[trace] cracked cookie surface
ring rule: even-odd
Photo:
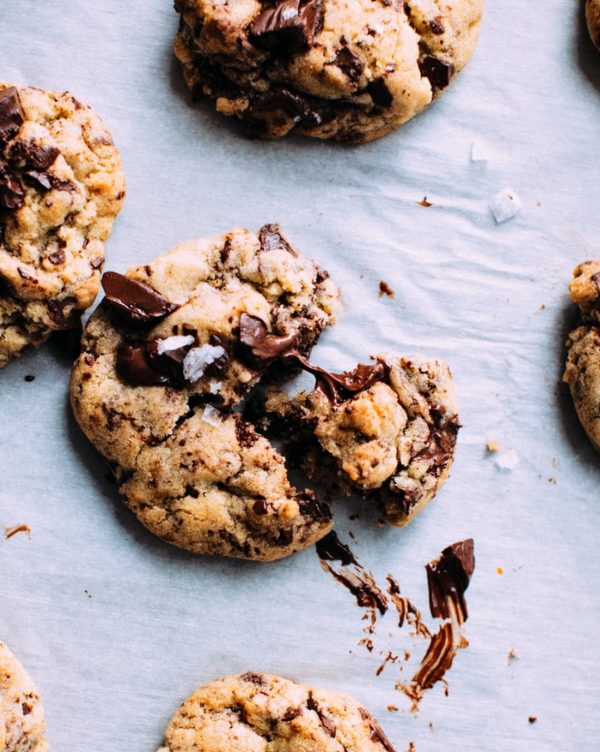
[[[597,452],[600,452],[600,261],[586,261],[579,265],[573,272],[574,277],[570,284],[571,299],[579,306],[581,314],[581,324],[572,331],[567,342],[568,354],[565,372],[563,379],[569,386],[578,416],[581,423]]]
[[[169,724],[165,733],[165,744],[158,752],[393,752],[394,748],[372,715],[349,696],[333,691],[319,689],[271,675],[248,672],[239,676],[229,676],[202,686],[183,703]]]
[[[125,196],[125,183],[118,153],[108,130],[95,113],[68,93],[53,93],[30,87],[17,87],[0,83],[0,367],[19,355],[25,347],[43,343],[53,331],[73,328],[97,295],[104,258],[104,242],[110,233],[114,219],[120,210]]]
[[[174,51],[182,66],[186,83],[193,93],[214,99],[218,111],[241,119],[250,135],[265,138],[277,138],[291,131],[304,135],[357,142],[369,141],[385,135],[418,114],[439,96],[466,64],[476,45],[484,0],[238,0],[177,0],[175,6],[180,15],[180,26],[175,38]]]
[[[39,693],[34,683],[19,661],[4,643],[0,641],[0,751],[5,752],[47,752],[49,747],[44,735],[46,727]]]
[[[293,397],[272,387],[268,389],[264,409],[266,413],[266,429],[282,437],[309,477],[347,495],[361,495],[380,510],[382,521],[398,526],[406,525],[436,494],[449,476],[454,454],[457,434],[460,426],[456,399],[449,368],[444,362],[395,357],[384,353],[373,366],[358,366],[356,371],[335,376],[316,368],[316,386],[310,393],[302,392]]]
[[[266,560],[282,558],[313,543],[328,532],[332,524],[330,511],[307,491],[297,491],[289,482],[282,456],[233,410],[252,386],[270,373],[279,348],[291,340],[307,355],[325,326],[334,323],[338,308],[338,291],[324,270],[294,251],[277,225],[266,225],[257,234],[236,228],[225,236],[185,242],[148,264],[130,268],[125,277],[108,271],[102,282],[107,294],[83,333],[81,354],[74,366],[71,384],[71,403],[80,427],[112,467],[124,500],[146,527],[165,541],[194,552]],[[252,353],[242,341],[256,321],[269,333],[265,341],[272,347]]]

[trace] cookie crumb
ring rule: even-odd
[[[548,478],[548,482],[551,483],[556,484],[557,482],[556,477],[552,476]]]
[[[399,708],[393,705],[388,705],[387,708],[389,712],[397,712]]]
[[[490,205],[490,209],[497,224],[505,222],[518,214],[523,206],[522,202],[517,194],[511,188],[507,188],[495,195],[493,200]]]
[[[432,203],[428,201],[426,196],[424,196],[423,200],[419,202],[416,203],[424,207],[430,207],[433,205]]]
[[[24,377],[24,380],[27,382],[32,382],[35,380],[35,376],[30,374]]]
[[[514,645],[509,652],[508,657],[508,665],[510,665],[512,661],[519,658],[519,655],[515,652]]]
[[[501,445],[497,442],[492,440],[487,442],[486,446],[486,450],[491,453],[493,453],[497,452],[501,449]]]
[[[84,592],[88,597],[89,598],[91,599],[92,596],[91,595],[87,589],[85,589]]]
[[[504,572],[502,567],[497,567],[497,574],[499,575],[503,575]]]
[[[381,280],[379,284],[379,297],[386,296],[393,299],[395,296],[395,292],[385,281]]]
[[[537,721],[537,717],[533,716],[530,716],[528,719],[529,723],[532,724],[536,723]]]
[[[5,526],[5,539],[7,540],[11,538],[17,534],[21,532],[26,532],[31,540],[31,531],[29,527],[25,524],[20,524],[13,526]]]

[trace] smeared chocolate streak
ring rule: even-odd
[[[464,594],[468,586],[475,564],[473,549],[473,538],[453,544],[442,551],[442,556],[436,561],[426,565],[428,584],[430,609],[433,617],[446,619],[451,617],[448,601],[453,602],[461,625],[468,617],[467,607]]]

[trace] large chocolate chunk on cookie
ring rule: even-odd
[[[182,18],[175,40],[175,52],[181,63],[188,87],[195,93],[213,98],[218,111],[241,118],[250,134],[263,138],[277,138],[291,131],[310,136],[360,142],[381,137],[419,113],[441,94],[466,64],[476,45],[484,0],[351,0],[238,0],[229,3],[218,0],[177,0],[175,6]]]
[[[125,197],[125,184],[118,154],[108,130],[92,110],[67,93],[59,94],[29,87],[17,87],[0,83],[0,367],[19,355],[26,346],[42,344],[53,331],[77,327],[82,312],[91,305],[97,295],[104,256],[104,245]]]
[[[131,268],[124,276],[109,271],[102,277],[106,296],[83,333],[81,354],[74,367],[71,388],[72,405],[79,425],[112,467],[125,502],[151,531],[170,543],[195,552],[265,560],[281,558],[310,545],[327,533],[332,524],[330,511],[309,492],[298,492],[289,482],[282,456],[232,409],[290,347],[307,356],[323,329],[336,320],[339,293],[325,271],[293,250],[277,225],[268,225],[256,234],[238,228],[223,236],[182,243],[149,264]],[[258,320],[265,329],[260,355],[252,350],[252,324]]]

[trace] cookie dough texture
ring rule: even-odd
[[[256,234],[237,228],[224,236],[184,242],[151,263],[128,269],[127,278],[164,301],[164,312],[157,320],[139,323],[140,306],[129,300],[129,314],[110,304],[107,296],[93,315],[82,337],[82,352],[73,369],[71,388],[72,408],[82,429],[112,467],[125,503],[151,531],[169,543],[202,554],[214,554],[264,560],[278,559],[313,543],[328,532],[332,524],[330,511],[309,492],[298,492],[288,480],[283,457],[233,410],[249,389],[259,381],[266,368],[247,360],[240,346],[240,321],[244,315],[263,320],[272,336],[298,335],[302,351],[308,354],[324,327],[334,322],[338,308],[338,290],[321,267],[295,253],[277,226],[269,225]],[[139,320],[131,319],[131,309]]]
[[[165,734],[165,745],[157,752],[395,752],[393,747],[371,714],[350,697],[334,691],[321,690],[271,675],[250,672],[240,676],[231,676],[206,684],[194,692],[182,705],[169,724]]]
[[[93,111],[67,92],[55,93],[29,87],[0,83],[0,366],[19,356],[25,347],[44,343],[52,332],[76,326],[83,311],[91,305],[97,295],[104,258],[104,245],[125,197],[125,183],[118,152],[106,127]]]
[[[333,400],[320,388],[291,397],[275,388],[268,389],[266,402],[267,426],[289,443],[290,454],[300,459],[301,466],[310,478],[323,482],[331,489],[352,496],[360,495],[381,510],[381,520],[395,526],[403,526],[412,520],[437,493],[450,474],[460,424],[456,398],[449,368],[446,363],[382,354],[376,360],[384,366],[382,379],[339,401]]]
[[[477,42],[484,0],[226,0],[177,0],[175,6],[181,18],[173,49],[182,66],[186,83],[193,93],[214,98],[217,111],[240,118],[251,135],[263,138],[277,138],[291,131],[304,135],[356,142],[368,141],[381,137],[412,118],[439,96],[467,63]]]
[[[586,0],[586,20],[590,36],[595,46],[600,50],[600,0]]]
[[[34,683],[18,660],[5,644],[0,641],[0,752],[46,752],[49,748],[44,735],[46,727],[39,693]]]
[[[581,324],[572,331],[567,342],[568,354],[563,380],[569,385],[578,416],[596,451],[600,452],[600,261],[586,261],[576,267],[570,287],[572,300],[579,306],[581,313]]]

